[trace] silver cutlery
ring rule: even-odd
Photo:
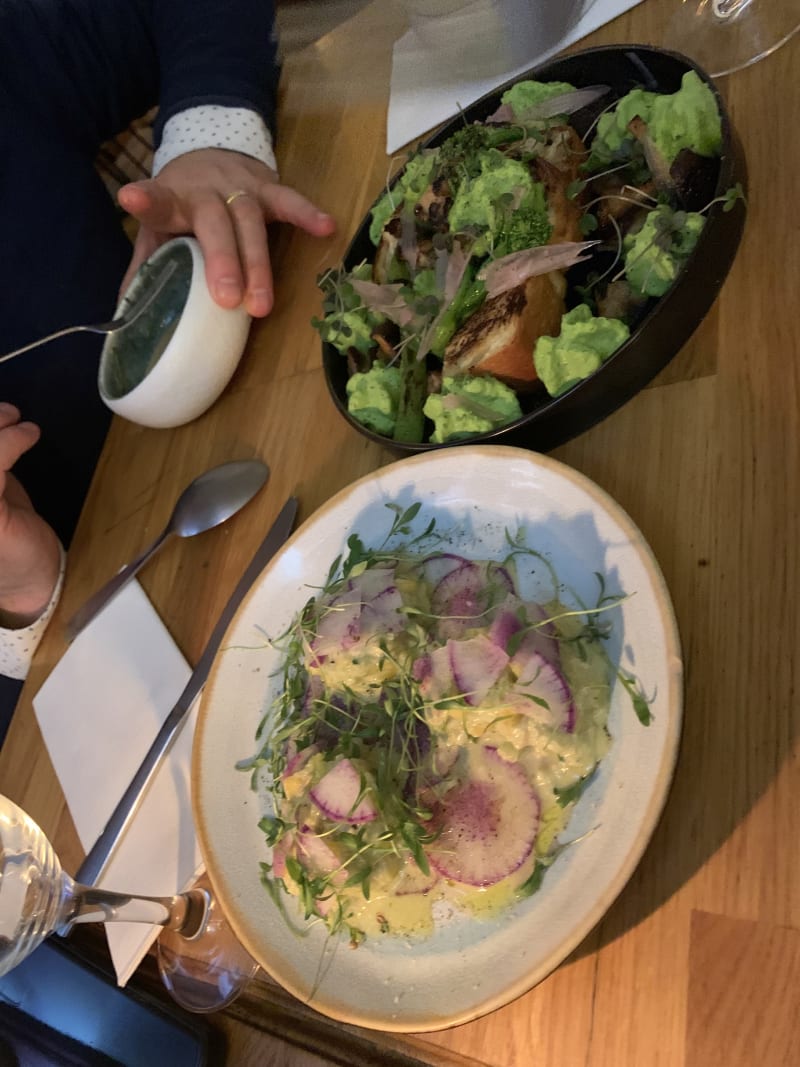
[[[105,334],[119,332],[134,323],[152,303],[174,272],[177,265],[170,261],[164,268],[141,300],[131,302],[116,319],[102,323],[76,325],[62,329],[0,356],[0,364],[26,352],[62,337],[77,332],[87,332]]]
[[[266,482],[269,475],[269,468],[259,460],[246,460],[227,463],[209,470],[194,480],[178,498],[168,523],[159,536],[133,561],[129,563],[87,600],[66,624],[67,635],[71,641],[136,574],[173,535],[185,538],[201,533],[225,522],[250,501]]]
[[[228,627],[241,602],[268,562],[291,534],[298,506],[297,499],[290,496],[232,593],[185,688],[162,726],[135,775],[108,821],[105,828],[76,873],[75,880],[83,885],[91,886],[96,884],[106,867],[118,843],[139,807],[148,786],[169,751],[190,708],[206,682],[211,666]]]

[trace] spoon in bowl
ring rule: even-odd
[[[72,640],[138,572],[166,542],[173,535],[188,538],[222,524],[250,501],[265,483],[269,475],[269,468],[259,460],[245,460],[227,463],[209,470],[190,483],[177,500],[168,523],[158,538],[133,561],[124,567],[85,603],[66,624],[67,637]]]
[[[64,336],[80,331],[103,334],[111,334],[125,329],[138,319],[151,304],[164,287],[176,269],[176,263],[168,263],[150,288],[139,302],[124,306],[116,319],[102,323],[76,325],[59,330],[0,356],[0,363],[4,363],[20,355]]]

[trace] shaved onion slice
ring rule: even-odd
[[[490,262],[479,271],[477,279],[485,281],[487,292],[487,299],[497,296],[526,282],[529,278],[554,271],[564,270],[588,258],[584,253],[600,242],[594,241],[586,241],[538,246],[513,253]]]
[[[578,89],[574,91],[553,96],[526,110],[522,115],[516,117],[522,121],[529,119],[546,119],[561,115],[570,115],[600,98],[610,91],[608,85],[596,85]]]
[[[416,314],[400,293],[401,283],[381,284],[360,279],[352,279],[350,284],[371,310],[382,314],[401,327],[408,326],[414,322]]]

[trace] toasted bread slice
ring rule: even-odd
[[[538,380],[533,361],[533,351],[537,338],[543,335],[557,336],[561,327],[561,318],[565,310],[566,281],[560,271],[529,278],[524,284],[486,300],[452,338],[445,349],[444,373],[448,375],[468,374],[477,375],[493,375],[516,390],[531,390]]]
[[[550,131],[551,143],[542,149],[542,154],[533,164],[536,176],[545,186],[548,208],[548,214],[552,229],[549,243],[557,244],[581,240],[580,222],[583,210],[580,196],[568,196],[570,185],[580,178],[580,165],[587,153],[581,138],[571,126],[555,127]]]

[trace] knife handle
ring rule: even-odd
[[[213,630],[204,650],[185,687],[163,724],[132,780],[111,815],[104,829],[78,870],[74,879],[80,884],[91,886],[99,881],[116,847],[139,807],[148,787],[172,746],[187,714],[204,685],[217,652],[230,623],[242,600],[270,559],[291,533],[298,506],[297,498],[290,497],[285,504],[232,593]]]

